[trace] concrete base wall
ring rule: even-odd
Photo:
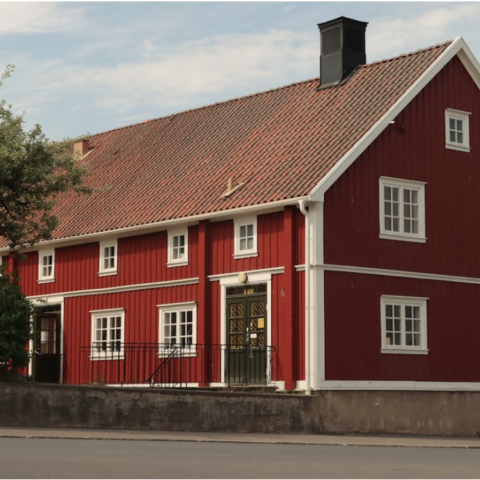
[[[324,391],[312,396],[167,390],[43,385],[37,384],[0,384],[0,426],[49,427],[64,427],[212,432],[269,433],[346,434],[354,433],[371,434],[403,434],[461,436],[474,436],[480,429],[480,392],[419,392],[397,391]]]

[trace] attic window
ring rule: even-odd
[[[257,245],[257,216],[253,217],[248,217],[238,218],[234,220],[234,235],[235,239],[234,254],[234,258],[241,258],[245,257],[258,256]]]
[[[446,135],[446,148],[466,152],[470,152],[469,131],[469,114],[471,113],[452,109],[446,109],[445,113]]]
[[[100,257],[99,274],[100,276],[111,275],[117,274],[117,260],[118,252],[117,239],[108,241],[104,241],[100,243]]]
[[[188,265],[188,228],[186,228],[181,230],[171,231],[168,232],[168,261],[167,266],[171,267],[176,266]]]
[[[39,263],[38,278],[38,282],[41,283],[53,282],[55,279],[55,249],[50,249],[48,250],[43,250],[39,251]]]

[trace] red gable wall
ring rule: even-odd
[[[325,195],[325,264],[378,268],[480,278],[480,263],[478,259],[478,241],[480,234],[480,139],[477,133],[480,128],[480,95],[477,87],[459,60],[456,56],[440,72]],[[375,380],[480,381],[480,370],[477,366],[480,326],[478,322],[478,286],[428,280],[397,279],[385,276],[327,272],[325,276],[326,354],[326,380]],[[379,176],[425,181],[426,223],[426,243],[379,239]],[[399,295],[415,297],[428,297],[427,307],[429,355],[381,354],[380,295]],[[445,148],[445,108],[451,108],[470,112],[470,154]]]

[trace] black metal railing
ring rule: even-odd
[[[254,347],[247,345],[232,347],[220,344],[206,344],[176,345],[153,343],[98,342],[80,349],[80,359],[76,364],[78,371],[72,373],[72,383],[90,384],[120,385],[183,388],[191,386],[207,387],[211,384],[240,385],[265,385],[270,383],[272,360],[276,350],[273,346],[261,347]]]

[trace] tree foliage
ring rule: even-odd
[[[56,200],[60,194],[71,190],[81,193],[90,193],[89,189],[83,186],[82,180],[85,170],[74,155],[71,141],[53,142],[46,138],[39,125],[35,125],[30,131],[25,130],[23,116],[13,113],[12,106],[1,100],[0,105],[0,236],[16,254],[23,248],[51,238],[58,222],[52,211]],[[28,363],[29,355],[26,349],[27,343],[31,336],[31,319],[35,312],[35,308],[22,293],[18,283],[18,272],[8,273],[4,271],[0,279],[0,376],[10,375]],[[9,65],[0,79],[0,88],[6,78],[10,77],[14,67]]]
[[[10,375],[28,364],[29,356],[27,349],[28,342],[31,337],[32,331],[31,318],[35,313],[35,309],[22,292],[15,277],[7,272],[2,272],[2,267],[0,267],[1,276],[0,277],[0,379]]]
[[[86,169],[79,164],[73,153],[71,141],[54,142],[47,139],[39,125],[35,125],[30,131],[25,131],[23,116],[14,113],[11,106],[0,100],[0,236],[7,240],[10,248],[22,247],[50,239],[58,223],[52,209],[59,194],[71,190],[81,193],[90,192],[82,183],[82,177]],[[5,79],[10,76],[14,66],[8,66],[0,81],[0,88]]]

